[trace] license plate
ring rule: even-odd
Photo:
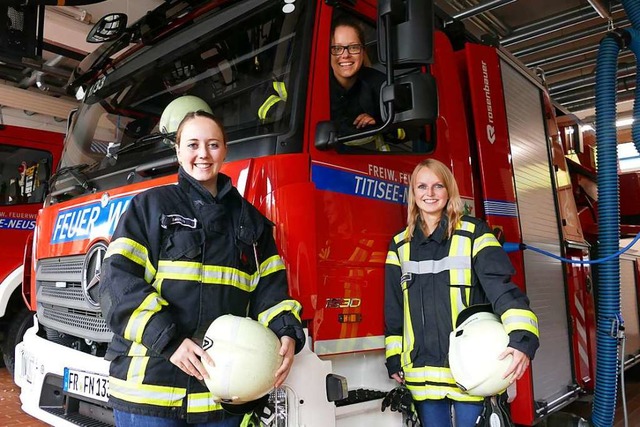
[[[99,374],[71,369],[72,368],[65,368],[64,370],[63,389],[65,392],[105,402],[108,402],[109,390],[108,377]]]

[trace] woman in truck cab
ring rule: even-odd
[[[411,177],[408,201],[408,226],[392,239],[386,262],[385,293],[385,331],[386,365],[390,376],[410,390],[422,426],[452,426],[451,413],[455,414],[455,427],[473,427],[482,410],[483,397],[467,394],[457,386],[448,366],[449,337],[459,313],[467,306],[490,303],[494,313],[499,316],[509,336],[509,345],[499,358],[513,357],[504,377],[513,382],[524,374],[539,345],[537,319],[529,307],[529,300],[511,280],[514,269],[507,255],[484,221],[465,215],[457,184],[450,170],[442,163],[433,159],[427,159],[418,164]]]
[[[343,15],[333,21],[330,51],[330,60],[332,72],[330,78],[331,119],[336,122],[340,134],[351,134],[362,128],[381,123],[381,119],[379,103],[379,94],[380,88],[385,81],[385,75],[375,69],[364,66],[366,52],[364,41],[364,31],[356,20],[347,15]]]
[[[274,379],[275,387],[282,385],[291,368],[295,352],[300,351],[305,341],[299,316],[300,304],[289,297],[285,270],[273,237],[273,224],[239,194],[229,177],[220,172],[228,148],[224,129],[220,121],[207,111],[188,112],[176,130],[176,150],[179,163],[178,184],[152,188],[135,196],[119,222],[105,257],[100,285],[102,310],[114,336],[105,357],[110,361],[110,398],[117,426],[188,426],[235,427],[240,425],[241,416],[227,412],[216,402],[202,381],[208,374],[202,362],[215,363],[200,346],[205,332],[213,320],[224,314],[252,317],[271,329],[280,339],[283,362]]]

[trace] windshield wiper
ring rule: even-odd
[[[121,148],[109,156],[115,158],[121,154],[136,151],[154,144],[162,140],[167,147],[171,147],[171,143],[173,142],[172,135],[175,137],[175,133],[156,133],[152,134],[146,135],[137,139],[132,143]]]
[[[53,188],[57,181],[64,176],[69,175],[79,184],[67,187],[51,192],[52,197],[59,197],[60,195],[77,194],[82,194],[88,192],[95,192],[96,189],[92,186],[90,180],[81,172],[89,166],[89,164],[80,164],[61,168],[55,173],[51,177],[49,181],[49,188]]]

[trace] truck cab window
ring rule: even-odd
[[[331,120],[337,125],[339,135],[350,135],[384,124],[380,101],[380,89],[386,84],[385,67],[378,61],[376,31],[373,25],[350,14],[337,11],[334,16],[331,29],[331,44],[329,48],[331,69],[329,73],[330,89]],[[339,144],[338,151],[342,153],[368,153],[391,152],[406,153],[427,151],[424,129],[393,127],[380,134],[362,138]]]
[[[10,145],[0,144],[0,206],[28,203],[42,203],[47,190],[47,185],[50,175],[52,160],[51,154],[45,151],[19,147]]]

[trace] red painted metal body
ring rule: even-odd
[[[0,283],[13,271],[22,264],[25,245],[28,237],[33,231],[38,210],[42,207],[42,203],[20,203],[3,204],[0,208],[0,240],[2,248],[2,256],[0,256]],[[0,146],[28,148],[48,153],[52,156],[54,166],[58,164],[63,146],[63,134],[34,129],[5,125],[0,130]],[[9,156],[10,150],[4,150],[3,156]],[[10,176],[4,176],[4,180],[8,180]],[[19,175],[19,171],[15,170],[14,174]]]
[[[436,82],[438,94],[438,119],[428,131],[435,132],[433,151],[427,154],[346,154],[333,150],[321,151],[314,146],[317,123],[330,119],[329,90],[329,60],[330,28],[335,9],[323,0],[315,3],[314,24],[309,56],[308,78],[301,148],[298,152],[245,159],[226,163],[222,171],[230,176],[240,192],[275,224],[276,240],[286,265],[291,295],[303,304],[302,314],[316,355],[336,359],[342,356],[375,354],[382,358],[384,343],[383,293],[385,260],[390,239],[406,225],[406,200],[411,171],[426,156],[437,158],[450,166],[456,177],[468,213],[485,219],[505,241],[522,243],[522,226],[519,215],[499,53],[495,48],[468,43],[464,49],[455,51],[444,33],[436,32],[434,42],[434,62],[428,67]],[[35,269],[36,261],[84,254],[98,241],[109,242],[111,226],[95,230],[84,238],[57,243],[56,236],[70,231],[72,216],[64,217],[65,213],[91,206],[111,206],[114,212],[109,221],[116,222],[126,205],[117,203],[150,187],[175,184],[176,174],[74,198],[49,206],[39,214],[36,227],[36,243],[31,272],[31,305],[35,307],[37,294]],[[593,387],[595,315],[588,267],[569,266],[564,269],[572,329],[572,358],[576,380],[585,390]],[[588,250],[581,231],[570,182],[560,179],[550,171],[557,187],[562,190],[559,213],[568,225],[561,237],[575,244],[563,255],[577,259],[588,259]],[[534,397],[534,380],[529,370],[517,384],[518,395],[511,405],[514,422],[531,426],[540,420]],[[375,1],[355,1],[343,7],[375,24]],[[513,280],[523,291],[527,290],[525,261],[521,251],[510,255],[516,270]],[[554,163],[566,174],[568,170],[558,141],[553,140]],[[547,133],[558,135],[553,114],[547,110]],[[508,206],[514,214],[498,215],[492,205],[496,202]]]
[[[28,236],[33,230],[33,223],[42,203],[19,203],[0,206],[0,216],[5,222],[14,221],[23,221],[15,227],[0,227],[0,274],[1,283],[7,276],[21,264],[24,251],[24,246]],[[0,145],[30,148],[51,153],[54,165],[58,164],[62,150],[63,134],[13,126],[4,126],[0,131]]]

